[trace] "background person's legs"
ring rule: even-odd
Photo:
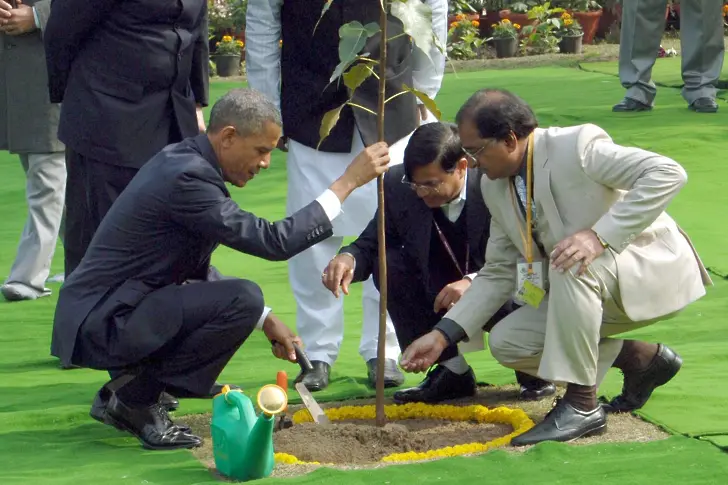
[[[615,111],[629,111],[628,100],[632,100],[647,106],[652,106],[656,95],[656,87],[651,78],[652,68],[657,58],[658,52],[665,26],[665,18],[666,0],[631,0],[622,3],[622,18],[620,40],[619,63],[619,75],[622,86],[627,90],[625,94],[625,101],[615,106]]]
[[[63,152],[38,154],[22,154],[20,159],[26,174],[26,197],[28,209],[28,216],[18,246],[17,255],[6,282],[2,287],[2,294],[9,300],[26,300],[49,295],[50,291],[45,286],[58,237],[63,213],[66,184],[66,171],[65,158]]]
[[[692,0],[681,4],[680,30],[682,54],[682,76],[684,83],[682,94],[685,100],[698,111],[714,111],[718,109],[715,101],[717,86],[723,66],[725,49],[724,38],[723,2],[716,0]],[[699,104],[695,102],[702,100]]]

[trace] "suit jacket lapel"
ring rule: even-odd
[[[534,201],[540,205],[546,217],[546,221],[548,229],[554,241],[558,242],[566,237],[564,225],[554,200],[551,188],[551,176],[548,164],[548,152],[542,130],[537,130],[535,135],[534,146]]]
[[[402,204],[401,217],[402,227],[406,249],[411,249],[414,254],[417,263],[426,281],[429,276],[429,254],[432,225],[432,211],[412,192],[401,200]]]
[[[466,191],[466,200],[465,202],[466,212],[467,235],[470,247],[470,252],[469,256],[476,262],[484,262],[484,256],[485,247],[483,247],[484,234],[489,233],[490,216],[486,207],[481,189],[481,180],[482,174],[479,170],[468,169],[468,177]],[[469,268],[470,272],[473,272],[480,268]]]

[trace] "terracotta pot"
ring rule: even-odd
[[[515,57],[518,47],[518,39],[514,37],[509,38],[494,38],[493,41],[496,50],[496,54],[497,58],[506,58]]]
[[[566,54],[579,54],[582,52],[583,40],[583,34],[578,36],[573,36],[563,37],[559,43],[560,52]]]
[[[599,9],[598,11],[580,12],[571,12],[572,16],[577,20],[582,27],[583,33],[583,37],[582,42],[585,44],[591,44],[596,34],[603,11]]]

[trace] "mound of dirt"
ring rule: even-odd
[[[392,453],[421,452],[445,447],[476,442],[487,442],[512,432],[510,425],[411,419],[388,424],[383,427],[377,427],[374,422],[362,421],[351,421],[337,422],[327,425],[318,425],[311,423],[298,424],[274,434],[274,444],[276,452],[286,453],[296,456],[299,460],[327,464],[371,464]]]

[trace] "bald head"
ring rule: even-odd
[[[519,97],[507,90],[495,89],[483,89],[472,95],[461,108],[455,117],[458,126],[467,121],[473,124],[477,129],[481,138],[503,140],[509,138],[512,132],[519,139],[525,138],[538,127],[538,123],[536,117],[529,105]]]

